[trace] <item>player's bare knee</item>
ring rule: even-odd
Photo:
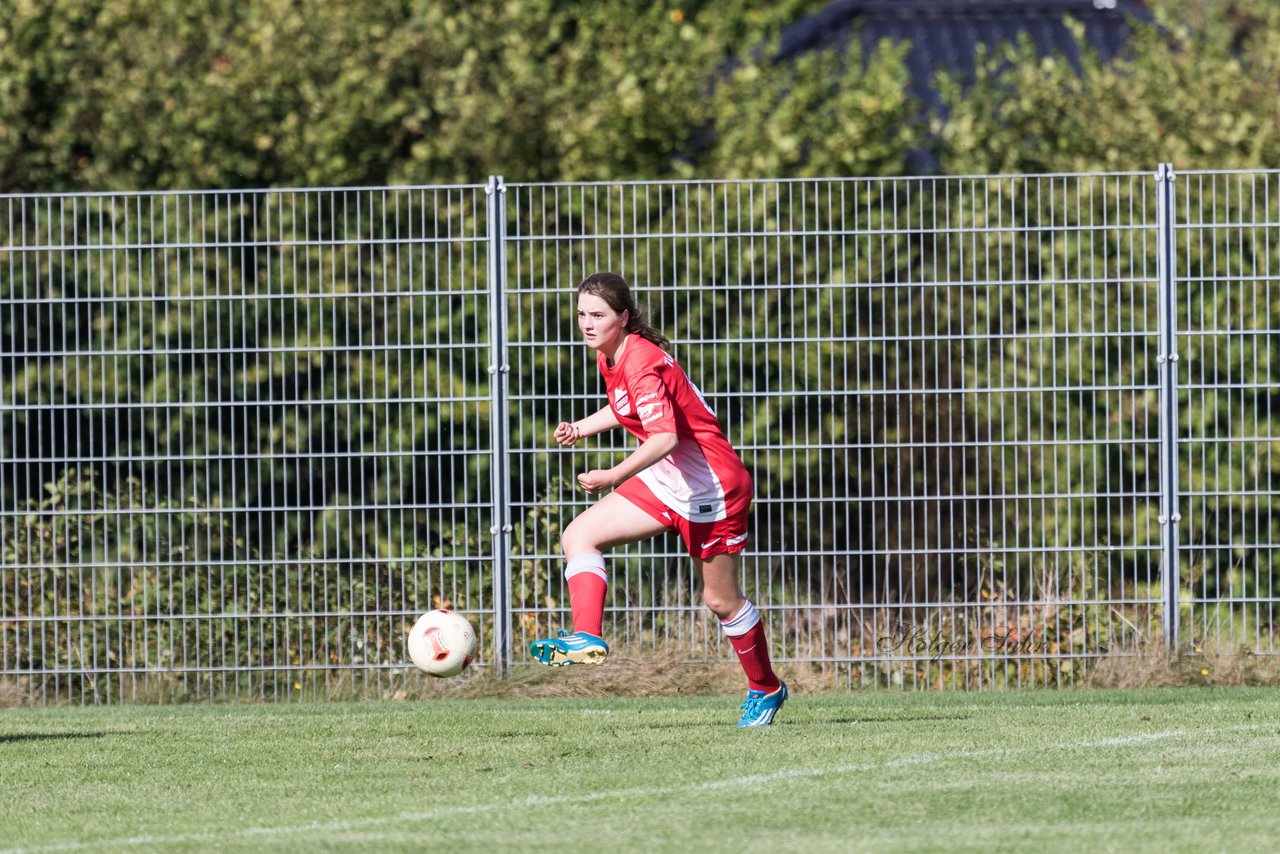
[[[575,521],[565,528],[560,537],[560,547],[563,554],[569,558],[591,551],[598,551],[598,544],[594,543],[584,527]]]
[[[717,591],[710,591],[704,590],[704,603],[719,620],[730,620],[742,606],[743,600],[741,596],[735,593],[728,594]]]

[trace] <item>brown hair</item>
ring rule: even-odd
[[[617,273],[602,271],[587,276],[578,286],[577,295],[591,294],[604,300],[609,307],[617,313],[628,312],[627,331],[652,342],[667,352],[671,352],[671,342],[648,321],[637,304],[625,279]]]

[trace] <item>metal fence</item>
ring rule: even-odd
[[[782,668],[814,668],[839,684],[955,688],[1073,682],[1095,660],[1155,642],[1275,652],[1279,536],[1271,517],[1280,349],[1280,173],[1175,173],[1163,164],[1156,172],[904,179],[536,184],[286,191],[0,196],[0,700],[18,702],[395,693],[420,679],[404,665],[403,632],[420,611],[445,604],[469,614],[482,633],[484,666],[522,666],[527,642],[568,622],[557,533],[586,504],[573,475],[626,453],[623,435],[607,435],[568,451],[553,444],[551,428],[600,407],[600,383],[573,321],[573,286],[591,270],[626,274],[723,422],[758,485],[745,585],[767,620]],[[731,660],[674,537],[615,551],[605,629],[628,655]]]

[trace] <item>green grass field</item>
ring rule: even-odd
[[[783,850],[1275,850],[1280,843],[1280,700],[1272,689],[1197,689],[1138,691],[1046,691],[968,695],[876,693],[794,695],[776,724],[767,730],[735,730],[736,700],[726,698],[467,700],[393,703],[18,709],[0,711],[0,849],[6,851],[469,850],[770,851]]]

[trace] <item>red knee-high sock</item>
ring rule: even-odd
[[[574,630],[589,633],[598,637],[602,636],[603,609],[607,587],[607,576],[602,555],[588,554],[569,558],[565,572],[565,576],[569,590]]]
[[[750,689],[771,693],[780,687],[780,681],[772,669],[768,648],[767,638],[758,609],[748,600],[735,616],[721,624],[737,655],[747,677]]]

